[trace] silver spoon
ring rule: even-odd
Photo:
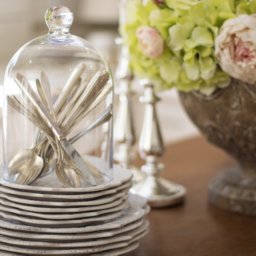
[[[35,180],[42,169],[45,163],[44,164],[43,158],[39,157],[36,151],[37,145],[31,149],[23,150],[19,151],[11,160],[9,164],[9,173],[11,176],[11,180],[19,184],[29,184]],[[53,141],[51,131],[46,127],[42,126],[43,122],[38,122],[39,118],[35,118],[37,110],[33,111],[34,115],[34,120],[31,116],[31,110],[33,109],[28,110],[25,106],[20,103],[19,100],[14,97],[8,97],[8,101],[9,105],[22,114],[28,113],[27,117],[39,127],[44,131],[48,139],[47,142],[49,141],[51,145],[51,148],[56,155],[59,155],[55,142]],[[67,170],[70,171],[71,167]],[[75,182],[74,185],[79,183]]]
[[[39,176],[43,169],[48,167],[48,162],[43,160],[43,158],[39,156],[40,154],[40,145],[31,149],[23,150],[19,151],[11,161],[9,164],[9,170],[10,174],[17,172],[15,179],[17,183],[26,184],[30,184]],[[51,100],[51,93],[48,79],[45,73],[41,72],[40,80],[36,79],[37,90],[40,96],[42,101],[48,109],[52,116],[56,119]],[[26,112],[30,113],[30,116],[33,116],[32,120],[34,123],[36,119],[38,120],[40,119],[31,106],[29,110],[26,106],[22,105],[15,97],[17,104],[21,106],[21,109],[26,110]],[[24,167],[31,165],[31,163],[33,168],[25,172],[26,168]],[[24,166],[24,162],[28,162],[32,159],[32,164],[31,162],[25,165]],[[42,122],[37,122],[37,126],[41,126]],[[45,140],[45,143],[49,144],[49,140]],[[45,130],[46,126],[42,129]]]
[[[38,155],[36,151],[36,147],[32,147],[34,148],[24,150],[20,150],[10,161],[8,165],[8,170],[12,181],[19,184],[28,184],[32,183],[35,179],[34,174],[35,176],[43,169],[44,163],[43,158]],[[32,109],[26,111],[25,106],[21,104],[17,98],[13,96],[14,97],[8,97],[8,104],[14,109],[24,115],[25,114],[30,121],[36,123],[38,127],[44,130],[48,128],[43,126],[43,123],[38,122],[38,117],[34,111],[31,111]]]
[[[10,161],[8,167],[9,174],[12,176],[11,181],[16,183],[19,184],[29,184],[35,180],[35,177],[30,174],[36,174],[40,173],[43,167],[44,163],[43,159],[39,156],[36,153],[33,149],[28,149],[26,150],[22,150],[18,152],[17,153]]]

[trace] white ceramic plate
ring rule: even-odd
[[[139,244],[138,242],[135,242],[130,245],[126,247],[118,249],[112,250],[110,252],[98,254],[93,254],[90,256],[117,256],[125,254],[134,250],[137,248],[138,248]]]
[[[63,188],[62,185],[58,179],[55,172],[52,173],[42,178],[37,180],[34,184],[28,185],[22,185],[8,182],[3,179],[2,178],[0,182],[3,186],[18,190],[35,192],[61,194],[70,194],[68,193],[74,194],[79,193],[77,194],[85,193],[96,192],[117,187],[128,181],[132,179],[132,174],[130,171],[123,169],[118,166],[115,166],[112,171],[113,171],[113,179],[110,181],[100,185],[80,188]],[[100,163],[95,162],[95,166]]]
[[[119,256],[125,254],[134,250],[139,246],[138,242],[135,242],[130,245],[126,247],[121,248],[112,250],[109,252],[98,254],[91,254],[91,256]],[[0,255],[3,256],[28,256],[24,254],[18,254],[14,253],[6,252],[0,250]]]
[[[93,206],[77,207],[66,208],[60,207],[54,207],[40,206],[31,206],[14,203],[5,199],[0,199],[0,205],[18,209],[29,212],[40,213],[52,213],[56,214],[60,213],[67,214],[86,212],[97,211],[105,209],[109,209],[117,206],[121,204],[127,199],[128,195],[124,196],[126,197],[121,198],[109,203],[100,205]]]
[[[71,234],[47,234],[35,233],[25,232],[13,230],[2,228],[0,228],[0,235],[6,236],[18,239],[22,239],[36,241],[46,241],[50,242],[54,241],[58,242],[59,241],[63,242],[66,241],[70,242],[71,241],[92,240],[93,239],[106,238],[118,235],[138,228],[142,225],[145,220],[141,219],[140,220],[130,223],[123,227],[117,229],[100,231],[96,232],[83,233]],[[5,224],[9,225],[6,221]]]
[[[72,201],[64,202],[58,201],[60,202],[55,202],[51,201],[51,202],[41,200],[37,200],[25,199],[21,198],[11,195],[4,194],[0,194],[0,199],[4,199],[16,204],[17,205],[26,205],[35,206],[56,207],[60,207],[67,208],[78,207],[93,206],[105,204],[112,202],[121,198],[123,198],[127,195],[128,191],[126,190],[122,190],[124,191],[121,191],[117,194],[104,196],[96,199],[88,200]]]
[[[90,248],[102,246],[106,246],[112,244],[121,242],[126,243],[130,241],[136,237],[144,233],[148,230],[148,226],[149,226],[148,222],[144,222],[142,225],[134,230],[123,233],[116,236],[111,237],[107,238],[103,238],[95,240],[87,240],[76,242],[75,241],[69,242],[51,241],[53,242],[43,242],[21,239],[17,239],[0,235],[0,242],[10,245],[17,246],[21,246],[22,248],[37,249],[35,248],[42,249],[46,248],[49,249],[63,249]]]
[[[77,227],[81,227],[87,225],[103,224],[107,222],[108,221],[109,222],[119,217],[123,214],[122,211],[118,211],[113,213],[106,214],[101,216],[89,218],[84,218],[72,220],[44,220],[28,217],[19,216],[15,214],[0,211],[0,217],[8,221],[17,222],[21,223],[22,224],[35,226],[42,227],[50,227],[57,228],[72,227],[76,226]]]
[[[107,209],[105,209],[97,211],[85,212],[79,213],[67,214],[64,212],[57,214],[55,213],[51,214],[43,213],[35,213],[17,209],[8,206],[8,207],[1,205],[0,206],[0,212],[4,212],[14,214],[18,216],[30,218],[35,218],[41,220],[57,220],[55,221],[64,220],[70,220],[86,218],[96,217],[110,213],[111,213],[124,210],[127,206],[128,203],[125,200],[123,203],[115,207]]]
[[[131,183],[132,182],[128,181],[119,186],[115,188],[107,189],[102,191],[96,192],[85,193],[77,194],[54,194],[26,191],[16,190],[16,189],[0,186],[0,193],[6,194],[9,195],[13,195],[20,198],[27,199],[37,200],[56,201],[67,201],[95,199],[99,197],[116,194],[123,190],[129,189],[131,187]]]
[[[16,245],[8,245],[4,243],[0,242],[0,246],[1,250],[9,252],[19,253],[19,254],[43,256],[48,255],[46,256],[63,255],[68,256],[73,255],[71,256],[80,255],[89,255],[98,254],[103,252],[107,252],[108,254],[110,250],[112,250],[127,247],[132,244],[136,242],[146,235],[148,233],[148,229],[144,232],[139,234],[132,239],[128,241],[115,243],[102,246],[93,247],[87,248],[65,249],[51,249],[53,250],[43,248],[41,249],[24,248]],[[1,241],[1,236],[0,239]]]
[[[129,224],[140,220],[144,218],[144,210],[140,208],[135,209],[130,207],[131,208],[129,208],[123,212],[123,215],[107,223],[98,225],[88,226],[73,228],[54,228],[40,227],[36,227],[32,225],[24,225],[17,223],[13,223],[0,219],[0,227],[10,230],[17,231],[27,232],[31,233],[52,234],[82,234],[94,232],[100,232],[110,230],[114,230],[119,229]]]

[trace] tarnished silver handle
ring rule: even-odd
[[[103,114],[99,116],[96,120],[87,127],[84,129],[83,129],[70,139],[69,141],[72,145],[74,143],[86,134],[97,127],[106,122],[109,121],[112,116],[112,103],[103,113]]]

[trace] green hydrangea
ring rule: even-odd
[[[184,91],[199,90],[206,93],[210,93],[217,87],[224,87],[229,83],[230,77],[225,73],[221,69],[216,62],[214,54],[214,42],[221,26],[228,19],[233,18],[241,14],[249,14],[256,13],[256,0],[165,0],[165,4],[158,5],[155,0],[128,0],[126,9],[127,13],[126,23],[120,28],[125,43],[129,48],[131,60],[131,67],[138,76],[147,77],[155,81],[156,85],[161,89],[166,89],[175,87],[179,90]],[[157,30],[163,39],[165,45],[163,53],[157,58],[152,59],[144,54],[136,36],[136,30],[142,26],[148,26]]]

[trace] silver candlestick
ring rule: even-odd
[[[182,186],[169,181],[160,177],[160,172],[164,169],[164,165],[159,162],[159,158],[164,154],[164,145],[156,109],[156,103],[161,99],[155,95],[153,84],[148,80],[143,80],[144,91],[144,95],[141,99],[141,101],[145,106],[144,120],[139,144],[139,148],[141,156],[145,161],[145,163],[141,169],[146,175],[145,179],[137,184],[132,189],[132,191],[148,199],[149,204],[153,207],[164,207],[180,203],[184,201],[186,193],[186,189]]]
[[[134,183],[136,183],[140,181],[144,178],[144,174],[132,164],[134,156],[134,146],[136,143],[136,137],[134,123],[134,119],[132,101],[132,97],[133,93],[131,87],[133,80],[133,75],[129,68],[129,61],[128,50],[126,46],[122,46],[122,48],[118,67],[116,73],[116,78],[118,86],[117,88],[118,98],[119,102],[115,121],[114,126],[114,139],[115,147],[114,160],[119,163],[123,167],[132,171]]]

